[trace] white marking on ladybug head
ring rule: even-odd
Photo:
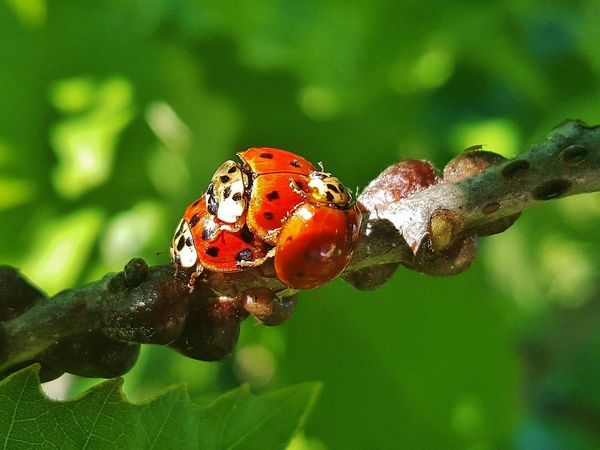
[[[349,192],[341,183],[339,179],[326,172],[315,172],[310,173],[308,185],[311,197],[318,203],[340,206],[345,206],[351,202],[351,196]]]
[[[190,268],[195,266],[198,259],[197,253],[194,244],[192,234],[186,221],[182,219],[177,228],[172,241],[170,252],[171,257],[174,263],[185,268]]]
[[[212,188],[209,194],[208,204],[213,205],[210,212],[216,215],[218,219],[225,223],[234,224],[241,218],[247,206],[247,202],[245,194],[248,184],[248,177],[239,164],[233,161],[226,161],[217,170],[213,176],[211,184]]]

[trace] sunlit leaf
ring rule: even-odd
[[[25,203],[31,199],[35,191],[30,182],[22,180],[0,176],[0,201],[0,210],[4,209],[8,209],[14,206]]]
[[[31,27],[37,27],[42,25],[45,20],[47,12],[47,7],[46,0],[8,0],[7,2],[21,21],[24,24]]]
[[[498,153],[506,157],[510,158],[523,149],[519,148],[520,143],[520,139],[516,125],[505,119],[495,119],[478,122],[462,124],[454,130],[454,150],[458,153],[467,148],[473,145],[483,145],[485,149]]]
[[[130,82],[122,78],[114,78],[95,85],[90,85],[90,81],[76,79],[59,83],[55,88],[53,95],[55,104],[64,110],[75,111],[91,104],[87,112],[66,118],[54,126],[51,133],[51,143],[59,159],[53,178],[57,191],[68,198],[77,197],[84,192],[105,182],[109,177],[112,167],[114,155],[120,133],[133,117],[134,113],[132,103],[133,92]]]
[[[157,203],[147,201],[139,203],[129,210],[112,217],[108,225],[102,240],[100,249],[105,263],[110,267],[121,266],[126,261],[141,253],[148,244],[157,234],[159,230],[164,230],[163,223],[164,211]]]
[[[40,223],[31,242],[32,253],[22,262],[22,270],[46,291],[51,294],[73,284],[84,268],[88,257],[96,241],[97,235],[104,215],[96,209],[83,209],[76,212],[47,223]]]

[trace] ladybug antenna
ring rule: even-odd
[[[168,254],[170,252],[166,251],[157,251],[159,252],[155,252],[155,256],[160,256],[164,254]]]
[[[319,171],[324,172],[325,172],[324,166],[322,162],[320,161],[318,162],[317,163],[317,164],[321,170]]]

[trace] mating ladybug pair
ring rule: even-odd
[[[358,238],[361,215],[349,192],[336,177],[316,168],[305,159],[288,151],[271,148],[252,148],[238,154],[242,162],[226,161],[217,169],[204,195],[188,207],[174,235],[170,252],[176,266],[194,270],[190,285],[204,269],[219,272],[235,272],[258,266],[273,257],[276,275],[282,283],[293,289],[310,289],[323,285],[341,273],[347,267]]]

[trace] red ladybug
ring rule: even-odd
[[[273,247],[254,236],[244,224],[238,231],[223,230],[215,236],[213,230],[215,226],[214,219],[211,214],[207,211],[205,194],[200,199],[191,204],[187,209],[174,235],[170,251],[172,259],[176,265],[188,269],[195,269],[189,286],[193,286],[196,277],[201,274],[204,268],[212,271],[223,272],[233,272],[240,271],[253,266],[262,264]]]
[[[337,276],[347,267],[358,240],[361,220],[361,213],[356,204],[352,202],[350,194],[346,188],[342,186],[338,179],[324,172],[312,172],[308,186],[310,191],[305,197],[305,201],[297,206],[285,220],[278,236],[275,258],[275,272],[282,283],[293,289],[310,289],[318,287],[328,282]]]

